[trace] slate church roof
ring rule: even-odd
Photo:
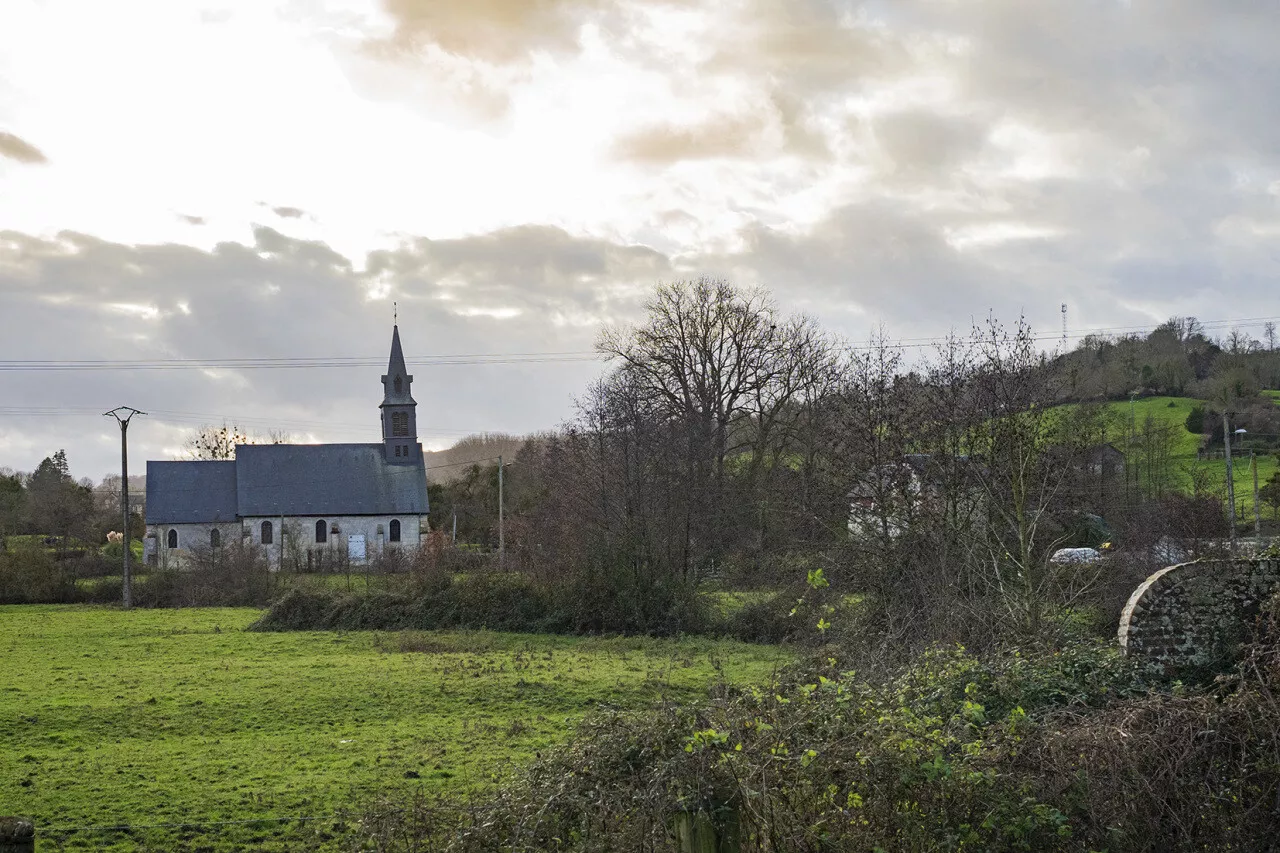
[[[382,443],[374,444],[284,445],[237,445],[235,461],[148,461],[146,523],[208,523],[252,516],[393,515],[427,514],[428,504],[424,466],[387,463]]]
[[[235,461],[147,462],[146,523],[208,523],[216,521],[233,522],[238,516]]]
[[[274,445],[245,445],[237,448],[237,500],[241,516],[314,515],[364,515],[425,514],[428,510],[426,477],[422,465],[388,464],[382,443],[372,444]]]

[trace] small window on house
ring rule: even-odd
[[[321,520],[316,522],[315,529],[315,543],[324,543],[327,541],[328,527],[325,521]]]
[[[394,454],[396,457],[400,457],[401,453],[401,447],[397,444],[394,449]]]
[[[178,532],[174,529],[170,529],[167,534],[167,547],[171,549],[176,549],[178,546]]]
[[[402,436],[408,436],[409,432],[408,427],[408,413],[397,412],[391,414],[392,424],[392,435],[397,437]]]
[[[271,521],[267,520],[262,522],[261,529],[261,543],[265,545],[273,544],[273,525]]]
[[[401,522],[397,519],[390,520],[389,531],[389,542],[401,542]]]
[[[221,540],[220,530],[215,528],[210,531],[210,547],[216,548],[220,546]]]

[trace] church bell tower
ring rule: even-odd
[[[385,458],[390,463],[403,463],[420,462],[421,455],[416,433],[416,403],[409,390],[414,377],[407,374],[398,331],[398,325],[394,326],[389,363],[386,375],[380,377],[384,388],[384,399],[380,405]]]

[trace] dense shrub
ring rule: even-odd
[[[1200,435],[1204,432],[1205,418],[1205,407],[1202,405],[1196,405],[1191,407],[1185,420],[1185,427],[1188,432],[1196,435]]]
[[[850,606],[851,599],[824,587],[816,589],[801,585],[782,590],[746,604],[723,619],[716,629],[719,633],[747,642],[780,644],[791,643],[812,646],[844,642],[863,629],[864,622],[857,606]]]
[[[0,604],[45,603],[56,603],[74,600],[75,587],[74,560],[57,560],[45,549],[35,544],[25,544],[7,553],[0,551]]]
[[[421,579],[404,593],[380,593],[361,596],[327,591],[290,590],[253,626],[258,630],[380,629],[384,630],[469,628],[524,632],[581,633],[634,633],[664,635],[696,631],[708,624],[702,606],[691,592],[659,585],[640,589],[624,584],[616,585],[590,578],[575,578],[554,583],[540,582],[519,573],[484,572],[451,577],[432,575]]]
[[[1269,682],[1255,673],[1218,694],[1152,693],[1139,672],[1107,644],[1077,643],[1070,646],[975,656],[961,649],[935,649],[890,677],[872,684],[828,659],[793,672],[768,689],[727,692],[697,706],[664,705],[644,715],[602,715],[589,719],[572,743],[545,754],[492,800],[462,813],[410,805],[395,818],[384,802],[364,825],[379,850],[408,849],[415,839],[431,837],[439,850],[678,850],[692,842],[742,851],[945,850],[1167,851],[1271,849],[1280,821],[1273,807],[1280,790],[1280,715]],[[1263,661],[1254,670],[1271,672],[1275,665]]]

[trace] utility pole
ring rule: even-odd
[[[1126,450],[1129,455],[1135,455],[1134,445],[1136,444],[1136,420],[1134,407],[1137,391],[1130,391],[1130,426],[1127,438]],[[1130,466],[1126,456],[1125,471],[1125,485],[1126,491],[1125,498],[1128,503],[1131,499],[1129,484],[1129,471],[1132,466],[1135,491],[1138,484],[1138,470],[1137,465]]]
[[[504,513],[503,458],[500,454],[498,460],[498,520],[499,542],[499,560],[500,570],[505,570]]]
[[[1254,532],[1255,542],[1260,542],[1261,537],[1260,530],[1260,508],[1259,491],[1258,470],[1256,456],[1255,452],[1251,450],[1250,457],[1253,480],[1254,520]]]
[[[126,610],[131,608],[131,544],[128,484],[127,429],[133,416],[147,414],[131,407],[122,406],[103,414],[109,416],[116,419],[119,424],[121,432],[121,455],[122,463],[121,486],[121,497],[123,524],[123,605]]]
[[[1224,441],[1229,510],[1230,532],[1230,541],[1233,553],[1236,545],[1236,513],[1231,448],[1230,430],[1227,413],[1224,411],[1222,416],[1224,432]]]

